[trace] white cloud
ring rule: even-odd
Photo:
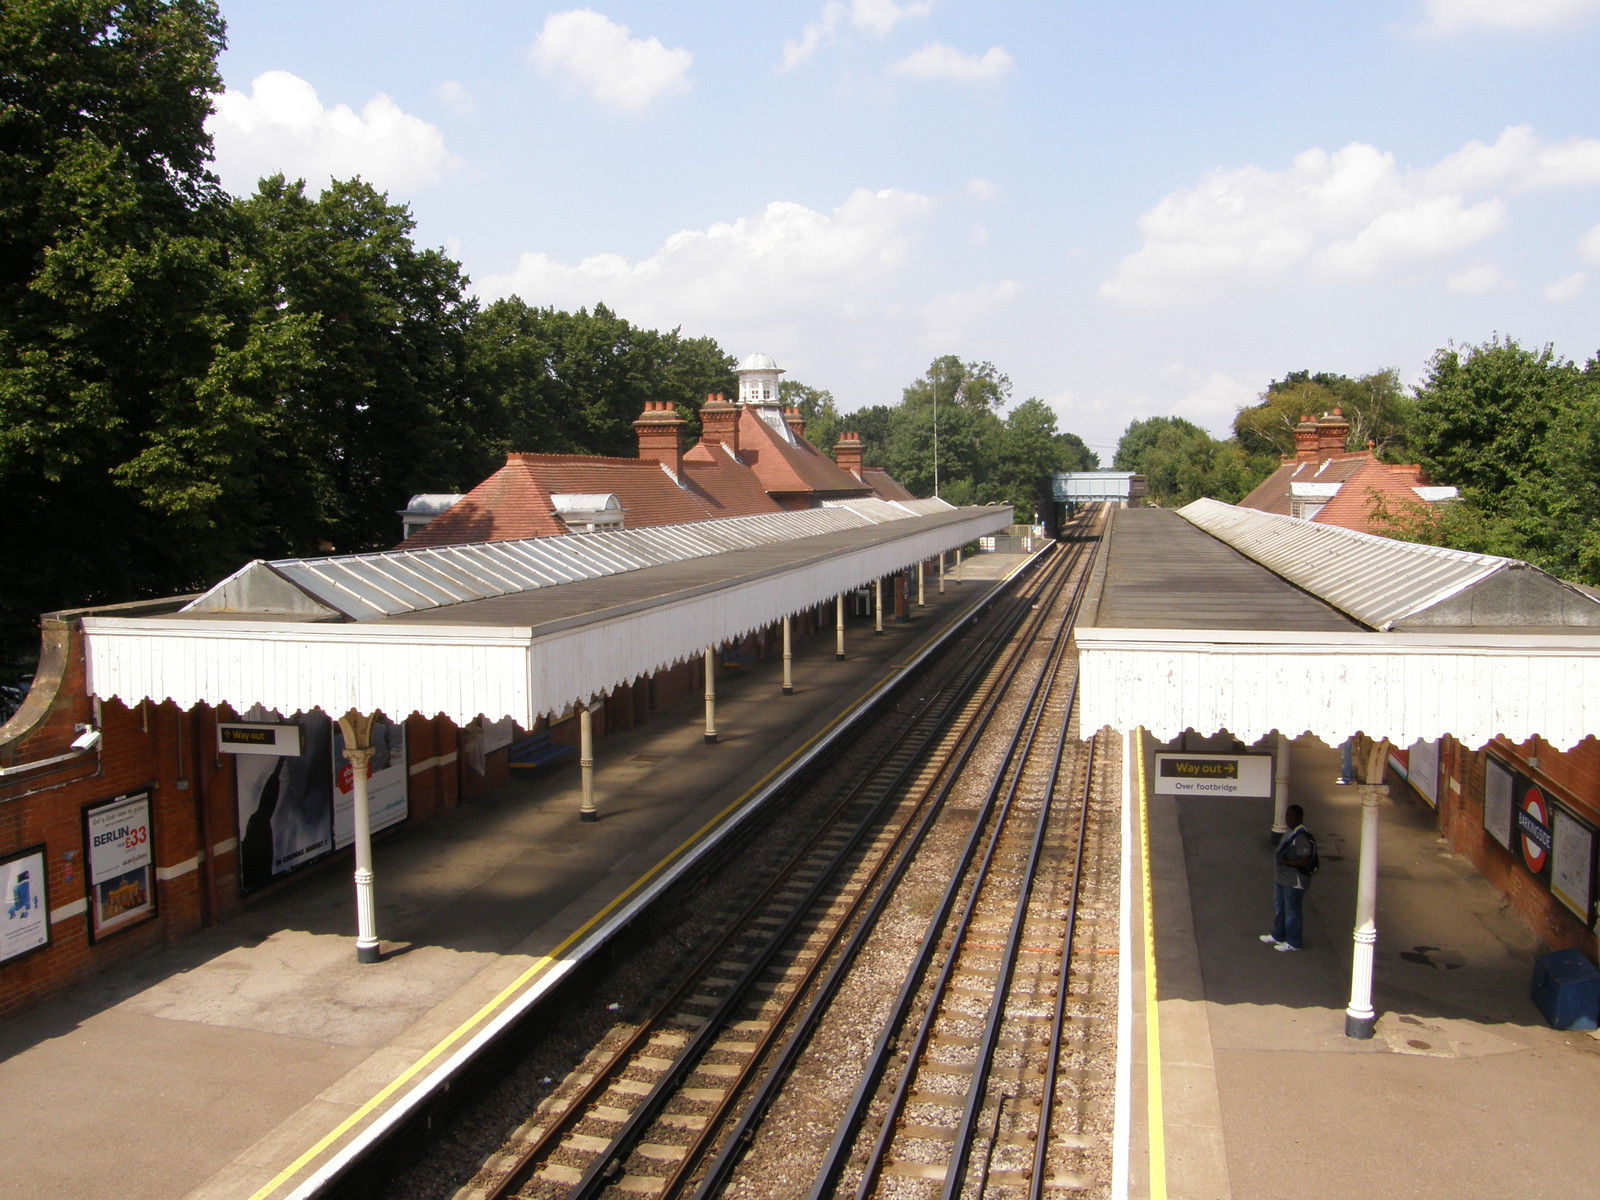
[[[435,93],[441,101],[457,113],[464,115],[472,113],[476,108],[476,100],[465,86],[454,80],[447,80],[436,86]]]
[[[991,47],[981,56],[972,56],[940,43],[931,43],[891,66],[890,73],[901,77],[961,83],[994,83],[1014,69],[1014,61],[1006,51],[999,47]]]
[[[1581,237],[1577,245],[1578,254],[1580,259],[1589,265],[1600,268],[1600,224],[1598,224]]]
[[[1491,191],[1501,189],[1524,192],[1561,187],[1590,187],[1600,184],[1600,139],[1573,138],[1561,144],[1542,143],[1530,126],[1509,126],[1491,146],[1478,141],[1470,142],[1425,173],[1428,185],[1439,191]]]
[[[998,198],[1000,194],[1000,187],[992,181],[978,176],[968,180],[964,189],[967,195],[976,200],[985,202],[992,201]]]
[[[827,0],[818,18],[807,23],[800,38],[784,42],[779,70],[792,70],[813,56],[818,49],[835,41],[840,27],[846,24],[881,38],[885,37],[903,20],[925,16],[932,9],[932,0],[900,3],[895,0],[852,0],[848,6],[841,0]]]
[[[976,245],[985,245],[989,243],[990,239],[990,235],[986,226],[981,223],[973,226],[970,235],[972,243]]]
[[[1509,290],[1515,285],[1493,263],[1481,263],[1453,273],[1447,280],[1449,291],[1464,295],[1483,295],[1491,292]]]
[[[1224,292],[1266,286],[1300,274],[1323,278],[1370,278],[1390,274],[1408,264],[1446,260],[1502,232],[1510,222],[1505,195],[1547,188],[1600,186],[1600,140],[1543,143],[1530,128],[1512,126],[1491,145],[1473,141],[1432,166],[1403,171],[1391,154],[1357,142],[1330,154],[1318,148],[1302,152],[1283,170],[1273,171],[1254,166],[1209,171],[1193,186],[1170,193],[1138,219],[1143,245],[1123,259],[1099,290],[1107,298],[1142,306],[1190,303]],[[1592,253],[1600,266],[1600,233],[1595,233]]]
[[[949,293],[923,306],[920,311],[924,324],[923,344],[934,347],[947,347],[974,326],[1008,305],[1022,292],[1022,285],[1013,279],[1006,279],[997,284],[985,285],[963,292]]]
[[[602,301],[633,321],[651,326],[717,330],[718,339],[733,340],[733,331],[763,328],[773,322],[828,322],[850,307],[871,304],[872,298],[906,263],[920,227],[932,214],[935,202],[923,195],[890,189],[881,191],[858,190],[832,212],[818,212],[792,202],[773,202],[755,215],[671,235],[651,257],[632,261],[610,252],[594,255],[573,266],[557,262],[542,253],[524,253],[511,274],[484,278],[478,290],[487,298],[518,294],[529,304],[573,309]]]
[[[1163,378],[1175,387],[1176,394],[1169,404],[1167,415],[1182,417],[1223,438],[1231,436],[1233,419],[1241,407],[1255,404],[1267,380],[1242,380],[1218,371],[1203,372],[1178,363],[1170,363],[1162,371]]]
[[[1543,291],[1545,298],[1553,303],[1563,303],[1575,298],[1585,290],[1587,282],[1586,272],[1579,271],[1568,275],[1546,286]]]
[[[630,38],[628,29],[589,9],[579,9],[550,15],[528,53],[529,59],[542,73],[567,79],[589,94],[597,103],[622,111],[638,111],[662,96],[689,90],[687,74],[694,56],[683,48],[667,49],[656,38],[640,39]]]
[[[1404,260],[1444,257],[1480,242],[1505,227],[1504,203],[1496,199],[1468,207],[1458,196],[1445,196],[1422,200],[1380,214],[1354,237],[1333,242],[1317,253],[1313,264],[1327,275],[1351,278],[1367,278],[1381,273],[1387,266]]]
[[[252,80],[250,95],[230,89],[220,95],[206,127],[215,140],[216,168],[225,185],[240,195],[253,189],[259,177],[281,171],[291,179],[303,177],[316,188],[328,179],[360,176],[380,190],[410,192],[438,183],[460,164],[446,149],[442,135],[435,127],[402,111],[388,95],[375,95],[358,114],[344,104],[325,108],[313,85],[285,71],[269,71]]]
[[[1418,30],[1428,34],[1452,34],[1475,30],[1542,32],[1572,27],[1600,13],[1600,0],[1424,0],[1428,19]]]

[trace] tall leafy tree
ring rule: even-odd
[[[1337,408],[1351,425],[1346,448],[1359,450],[1372,442],[1381,458],[1393,462],[1404,461],[1409,453],[1409,432],[1412,404],[1401,383],[1397,371],[1391,368],[1352,378],[1336,373],[1297,371],[1269,384],[1256,405],[1242,408],[1234,419],[1233,434],[1247,454],[1293,456],[1295,427],[1303,416],[1318,417]]]
[[[1250,455],[1235,438],[1224,441],[1212,438],[1205,430],[1184,418],[1160,416],[1132,422],[1121,439],[1114,460],[1115,469],[1144,474],[1152,503],[1181,505],[1204,496],[1231,503],[1241,499],[1275,467],[1276,458],[1268,455]]]
[[[780,400],[785,408],[793,407],[798,410],[803,421],[806,439],[824,453],[831,454],[840,434],[846,427],[841,418],[831,391],[810,386],[796,380],[781,380],[779,386]]]
[[[200,458],[225,456],[256,420],[250,361],[276,357],[274,347],[250,340],[248,295],[241,292],[225,248],[226,200],[206,167],[212,147],[203,124],[221,82],[214,61],[224,42],[222,21],[210,0],[8,0],[0,17],[0,490],[9,498],[13,560],[24,565],[0,592],[0,623],[15,638],[41,609],[164,591],[196,582],[194,539],[174,536],[171,517],[194,532],[209,530],[220,493],[157,468],[162,428],[214,426],[181,450]]]
[[[676,329],[666,333],[635,327],[602,304],[573,313],[531,307],[515,296],[489,304],[473,322],[468,335],[470,384],[477,406],[493,417],[504,450],[629,456],[637,447],[632,426],[648,401],[672,401],[689,424],[688,435],[697,434],[699,407],[707,393],[736,394],[735,360],[709,338],[686,338]]]

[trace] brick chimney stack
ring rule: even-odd
[[[797,440],[803,439],[805,424],[804,420],[798,408],[791,407],[784,410],[784,418],[786,424]]]
[[[647,401],[642,416],[633,423],[638,439],[640,459],[657,462],[669,471],[674,479],[682,479],[682,433],[685,423],[676,413],[675,404],[670,401]]]
[[[1329,413],[1324,414],[1316,424],[1318,457],[1325,458],[1346,452],[1350,426],[1348,421],[1343,417],[1340,409],[1336,407]]]
[[[1308,414],[1303,416],[1294,429],[1295,449],[1294,462],[1309,462],[1316,461],[1318,456],[1318,426],[1315,420]]]
[[[862,445],[859,433],[845,432],[841,436],[834,449],[835,463],[841,468],[851,472],[860,478],[862,473]]]
[[[708,394],[700,412],[702,441],[710,445],[722,444],[736,457],[739,452],[738,424],[740,415],[740,406],[727,401],[723,394]]]

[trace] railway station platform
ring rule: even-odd
[[[1128,805],[1130,926],[1124,950],[1133,982],[1133,1036],[1128,1039],[1128,1194],[1135,1197],[1234,1200],[1535,1196],[1573,1194],[1594,1173],[1594,1098],[1600,1094],[1600,1042],[1593,1033],[1553,1031],[1529,998],[1535,957],[1545,950],[1474,867],[1438,840],[1432,810],[1392,773],[1380,818],[1375,1007],[1380,1015],[1371,1041],[1344,1037],[1344,1009],[1349,998],[1360,810],[1357,788],[1337,786],[1339,755],[1311,738],[1293,743],[1290,794],[1318,839],[1322,865],[1305,900],[1305,949],[1281,954],[1258,940],[1272,921],[1272,801],[1204,797],[1148,798],[1152,938],[1144,930],[1137,805]],[[1153,950],[1159,1054],[1153,1056],[1145,1000],[1147,949]]]
[[[577,766],[519,772],[489,795],[412,828],[402,826],[380,837],[375,852],[381,963],[357,964],[348,860],[313,868],[254,900],[233,921],[116,968],[0,1025],[0,1087],[11,1115],[0,1127],[0,1177],[8,1194],[153,1200],[290,1196],[387,1111],[401,1104],[513,1004],[546,988],[663,872],[726,823],[779,769],[896,672],[938,630],[1024,562],[1022,554],[992,554],[968,559],[941,597],[930,578],[924,608],[875,637],[870,622],[852,622],[843,661],[834,660],[832,630],[795,641],[794,696],[780,694],[781,660],[770,659],[717,682],[718,744],[704,745],[702,702],[695,696],[654,713],[648,724],[596,743],[595,796],[600,820],[580,822]]]

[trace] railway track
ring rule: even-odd
[[[797,852],[744,891],[722,937],[679,973],[680,982],[572,1071],[463,1197],[710,1196],[732,1185],[752,1195],[773,1194],[729,1181],[745,1171],[744,1154],[805,1055],[817,1051],[816,1031],[843,996],[855,996],[852,967],[902,898],[901,887],[950,824],[950,799],[1022,681],[1034,686],[1026,735],[1018,733],[1011,766],[995,777],[995,801],[979,825],[993,830],[987,857],[998,881],[1016,856],[1013,830],[1036,813],[1035,865],[1051,868],[1068,840],[1050,804],[1067,747],[1068,701],[1058,687],[1071,611],[1069,581],[1081,586],[1088,573],[1085,553],[1059,553],[966,649],[959,662],[913,702],[902,702],[896,729],[879,729],[869,765],[830,802],[827,818]],[[1032,1110],[1036,1130],[1049,1128],[1052,1085],[1032,1089],[1039,1099],[988,1098],[1016,1074],[1007,1059],[1033,1056],[1035,1043],[1019,1008],[1000,1004],[980,1067],[965,1068],[979,1098],[949,1141],[949,1163],[967,1163],[981,1148],[986,1181],[1056,1169],[1012,1166],[1012,1151]],[[1008,963],[984,967],[1000,886],[971,888],[967,925],[976,935],[958,952],[942,930],[928,944],[971,974],[943,990],[952,1001],[976,992],[975,979],[988,979],[990,992],[1042,996],[1051,985],[1043,961],[1062,954],[1059,884],[1024,886]],[[934,1050],[972,1050],[948,1017],[928,1021]],[[839,1129],[906,1127],[870,1116],[877,1092]],[[874,1175],[904,1176],[915,1156],[887,1149]],[[912,1128],[934,1118],[918,1106],[926,1086],[906,1086]],[[822,1171],[814,1195],[833,1195],[839,1173]],[[920,1079],[962,1074],[928,1059]],[[901,1006],[916,1009],[916,990]]]

